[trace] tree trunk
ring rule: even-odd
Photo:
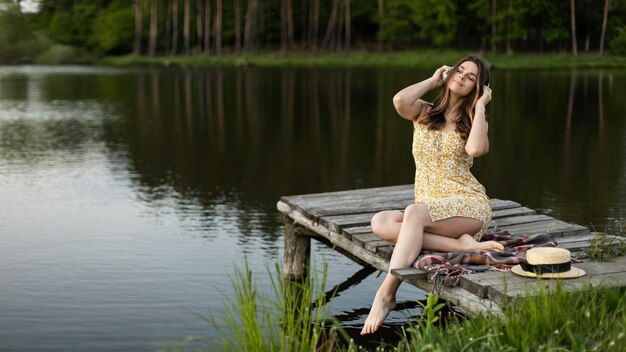
[[[134,5],[135,32],[133,50],[133,55],[139,55],[141,52],[141,48],[142,26],[142,0],[135,0]]]
[[[605,0],[604,12],[601,33],[599,49],[599,54],[603,56],[604,46],[605,35],[606,29],[607,21],[609,5],[609,0]]]
[[[234,0],[234,23],[235,29],[234,27],[235,37],[235,52],[240,55],[241,49],[241,11],[240,0]]]
[[[177,54],[178,44],[178,16],[179,18],[178,12],[178,8],[179,0],[173,0],[172,11],[172,41],[171,54],[173,55]]]
[[[217,56],[222,54],[222,0],[217,0],[216,2],[215,27],[215,34],[216,52]]]
[[[496,0],[492,0],[491,22],[491,49],[493,53],[497,50],[496,41],[496,12],[497,4]]]
[[[378,0],[378,18],[379,22],[378,41],[378,50],[382,52],[383,46],[383,42],[382,38],[383,28],[384,8],[384,0]]]
[[[578,52],[577,47],[576,33],[575,12],[575,0],[570,0],[570,4],[571,12],[570,10],[571,16],[571,25],[572,45],[572,51],[573,55],[577,56]]]
[[[286,0],[281,0],[280,20],[281,34],[281,43],[280,50],[282,56],[286,55],[287,45],[287,19]]]
[[[340,0],[333,0],[333,5],[326,31],[323,41],[322,46],[325,49],[327,49],[331,38],[334,34],[336,24],[339,1]]]
[[[183,30],[184,50],[186,55],[190,55],[190,0],[184,0],[183,26]]]
[[[165,32],[164,31],[165,45],[164,52],[169,53],[171,49],[171,34],[172,12],[172,1],[168,0],[168,4],[166,13]]]
[[[512,0],[509,0],[507,15],[507,20],[506,47],[506,51],[507,55],[511,55],[513,53],[512,50],[511,46],[512,18]]]
[[[202,17],[203,12],[202,3],[201,1],[196,1],[196,52],[201,52],[202,50],[203,38],[203,27],[202,23],[203,15]]]
[[[345,11],[345,41],[343,50],[346,51],[350,51],[351,36],[350,5],[350,0],[346,0],[344,1]]]
[[[245,23],[244,36],[244,52],[248,52],[251,50],[253,43],[254,30],[255,24],[254,25],[255,20],[257,0],[249,0],[248,5]]]
[[[158,17],[157,0],[151,0],[150,15],[150,32],[149,49],[148,54],[150,57],[154,57],[156,53],[157,41],[157,21]]]
[[[288,47],[291,51],[292,50],[294,46],[294,29],[293,14],[292,1],[290,0],[286,0],[287,4],[287,35]]]
[[[308,41],[308,44],[311,51],[316,52],[318,44],[319,18],[319,11],[320,7],[319,0],[311,0],[310,4],[309,15]]]
[[[204,51],[206,54],[210,53],[210,39],[211,17],[211,1],[209,0],[205,0],[205,7],[204,11],[205,15],[204,24]]]

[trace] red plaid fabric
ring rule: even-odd
[[[451,252],[422,251],[412,266],[428,272],[428,279],[438,284],[449,286],[457,286],[462,275],[486,271],[505,271],[525,260],[525,253],[528,249],[536,247],[556,247],[557,243],[548,234],[542,234],[527,236],[513,236],[508,231],[494,230],[490,229],[480,241],[487,241],[492,240],[501,243],[505,248],[503,252],[495,251]]]

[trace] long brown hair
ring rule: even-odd
[[[478,68],[478,84],[465,98],[461,106],[461,114],[460,118],[456,123],[456,129],[464,140],[467,140],[470,132],[474,116],[474,110],[476,103],[483,93],[485,85],[489,84],[490,76],[490,66],[485,59],[480,56],[475,54],[471,54],[457,62],[453,68],[449,72],[448,78],[444,83],[442,91],[432,104],[431,108],[427,112],[425,117],[421,118],[420,122],[429,128],[439,130],[445,125],[445,121],[444,113],[450,102],[450,96],[449,83],[461,64],[468,61],[474,62]]]

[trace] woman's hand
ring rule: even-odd
[[[436,84],[436,87],[440,87],[442,86],[444,82],[442,78],[442,74],[445,72],[449,72],[452,68],[449,66],[445,65],[436,70],[432,77]]]
[[[492,91],[489,86],[484,86],[483,89],[483,93],[482,95],[477,102],[477,106],[480,105],[483,107],[485,107],[491,100]]]

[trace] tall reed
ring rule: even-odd
[[[284,279],[277,263],[273,272],[269,270],[272,289],[270,293],[261,292],[246,261],[242,269],[237,268],[231,280],[235,295],[226,298],[227,302],[224,320],[214,317],[214,324],[223,336],[224,348],[228,351],[332,351],[337,349],[340,335],[345,336],[339,324],[326,313],[326,304],[325,286],[327,275],[327,267],[325,263],[321,273],[310,269],[307,278],[300,282],[296,282]]]

